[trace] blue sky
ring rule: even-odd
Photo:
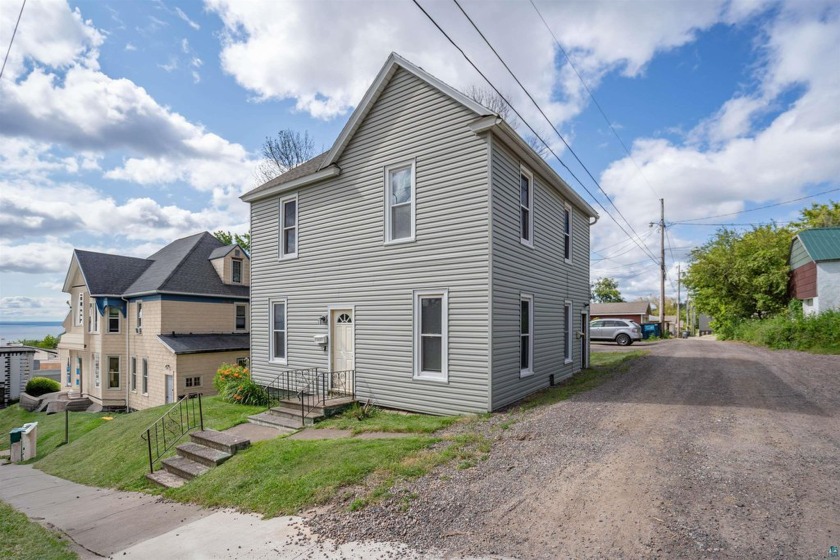
[[[390,52],[394,50],[457,88],[488,87],[411,1],[353,1],[271,2],[223,0],[135,2],[28,0],[0,87],[0,320],[61,320],[66,314],[66,295],[60,292],[73,247],[145,257],[173,239],[203,230],[248,231],[248,208],[237,197],[254,186],[262,141],[282,128],[309,132],[318,148],[328,148]],[[708,0],[692,2],[534,2],[631,152],[628,156],[589,97],[530,3],[522,1],[463,2],[463,7],[527,87],[628,221],[655,253],[658,235],[647,224],[658,219],[658,198],[665,198],[669,223],[740,211],[828,191],[834,192],[765,210],[699,222],[747,223],[791,220],[803,205],[840,199],[840,5],[831,1]],[[622,220],[450,0],[420,0],[422,4],[572,168],[600,204]],[[626,297],[658,293],[657,266],[604,213],[593,231],[593,277],[615,276]],[[703,243],[716,228],[675,224],[669,228],[668,270],[672,280],[691,247]],[[19,0],[0,0],[0,46],[5,53],[20,6]],[[550,162],[583,194],[583,190],[551,157]]]

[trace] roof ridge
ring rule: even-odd
[[[208,231],[203,231],[203,232],[182,238],[169,244],[175,243],[177,241],[189,239],[191,237],[196,237],[196,239],[185,253],[178,263],[170,272],[157,288],[157,290],[161,290],[184,264],[193,251],[201,240],[204,239],[205,235],[215,238]]]

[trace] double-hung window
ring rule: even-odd
[[[572,222],[572,211],[570,206],[566,205],[564,209],[564,258],[566,262],[571,262],[572,255],[571,250]]]
[[[235,304],[235,331],[242,331],[247,330],[247,304]]]
[[[565,363],[570,363],[572,360],[572,302],[565,302],[564,309],[564,355],[564,359]]]
[[[100,357],[98,353],[93,353],[92,357],[95,385],[95,387],[99,388],[101,383],[100,374]]]
[[[446,381],[448,374],[448,291],[416,291],[414,297],[414,378]]]
[[[108,389],[118,389],[120,386],[120,360],[119,356],[108,356]]]
[[[271,300],[271,328],[270,361],[285,364],[287,363],[287,300]]]
[[[400,242],[413,241],[415,236],[415,187],[416,183],[415,162],[411,161],[385,167],[385,242]]]
[[[142,393],[148,395],[148,361],[145,357],[142,360]]]
[[[242,259],[232,259],[231,264],[232,262],[232,283],[242,283]]]
[[[136,357],[131,357],[131,373],[130,390],[135,393],[137,389],[137,361]]]
[[[298,202],[297,195],[280,200],[280,251],[279,258],[296,258],[298,255]]]
[[[520,376],[522,377],[533,374],[533,296],[522,294],[520,297]]]
[[[143,315],[142,306],[142,302],[138,301],[136,305],[136,332],[142,332],[142,321]]]
[[[525,169],[521,167],[520,174],[520,239],[522,243],[528,246],[533,246],[533,175]]]
[[[120,333],[120,312],[118,308],[114,307],[108,307],[108,333]]]
[[[95,304],[92,300],[89,304],[89,313],[88,332],[95,333],[99,333],[98,311]]]

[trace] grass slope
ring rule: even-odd
[[[8,449],[10,444],[9,431],[14,428],[21,427],[24,423],[38,422],[37,460],[46,457],[64,442],[65,426],[65,417],[64,413],[48,415],[43,413],[28,412],[16,404],[0,411],[0,449]],[[69,415],[69,436],[71,442],[105,423],[102,417],[109,415],[102,413],[96,413],[74,412]]]
[[[129,414],[115,414],[113,419],[80,439],[72,440],[70,444],[59,448],[47,457],[37,462],[37,467],[47,473],[80,483],[95,486],[134,490],[151,487],[144,477],[148,467],[147,449],[140,436],[146,428],[160,417],[171,405],[167,405]],[[261,411],[265,408],[224,403],[217,397],[202,399],[205,427],[218,430],[223,430],[248,420],[247,416]]]
[[[68,548],[68,543],[38,524],[30,521],[26,516],[0,500],[0,558],[22,560],[70,560],[78,558],[77,554]]]
[[[367,432],[384,432],[429,434],[449,426],[466,417],[452,416],[435,416],[387,411],[372,407],[365,418],[359,412],[361,408],[357,406],[337,416],[318,423],[315,427],[320,429],[329,428],[350,430],[354,435]]]

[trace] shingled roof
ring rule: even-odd
[[[158,335],[159,339],[176,354],[185,354],[242,350],[247,351],[250,346],[250,334],[220,334]]]
[[[593,316],[608,314],[613,315],[648,315],[650,312],[650,304],[646,301],[638,301],[636,302],[595,303],[590,305],[590,314]]]
[[[174,241],[146,259],[76,250],[74,254],[92,296],[128,297],[158,293],[173,293],[204,296],[222,296],[245,299],[250,295],[248,286],[224,284],[209,259],[213,251],[226,246],[207,231]]]

